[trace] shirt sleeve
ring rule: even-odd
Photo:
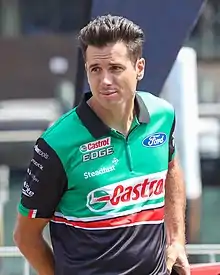
[[[59,202],[67,188],[67,179],[66,174],[64,168],[60,159],[56,153],[43,138],[39,138],[36,143],[34,147],[34,152],[25,176],[25,177],[21,194],[21,199],[19,204],[18,209],[21,215],[26,216],[32,218],[51,218]]]
[[[170,133],[169,140],[169,162],[171,162],[174,158],[176,153],[175,142],[174,134],[175,128],[175,115],[174,117]]]

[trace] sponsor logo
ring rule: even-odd
[[[34,159],[32,159],[31,162],[37,167],[41,170],[43,170],[43,165],[38,162]]]
[[[49,155],[41,150],[38,146],[39,145],[35,145],[34,148],[35,152],[43,158],[48,159],[49,157]]]
[[[32,197],[34,194],[33,190],[32,192],[29,185],[25,180],[24,183],[22,190],[22,192],[25,196],[30,197]]]
[[[28,167],[27,172],[27,174],[30,176],[33,181],[39,182],[39,178],[38,180],[37,178]]]
[[[157,133],[150,135],[145,138],[142,142],[143,146],[148,147],[157,147],[162,145],[166,142],[167,138],[167,135],[164,133]]]
[[[85,144],[81,145],[79,149],[81,153],[85,153],[93,151],[98,149],[105,148],[111,145],[111,139],[112,138],[108,137],[106,138],[92,142]]]
[[[93,177],[94,177],[105,174],[110,172],[115,171],[116,167],[116,164],[117,166],[119,160],[117,158],[113,158],[112,163],[113,165],[107,167],[103,167],[97,170],[90,172],[85,172],[84,174],[84,178],[87,179]]]
[[[157,177],[153,177],[148,176],[135,178],[123,181],[123,182],[110,185],[92,191],[88,194],[87,199],[87,206],[91,211],[95,212],[99,212],[113,209],[119,207],[126,206],[139,203],[144,202],[150,199],[160,198],[164,196],[165,174],[164,172],[164,177]]]
[[[119,161],[117,158],[113,158],[112,163],[115,165],[117,165]]]
[[[113,147],[108,147],[97,151],[94,151],[84,154],[82,157],[83,162],[90,161],[88,160],[93,160],[107,156],[111,155],[115,152],[114,151]]]
[[[85,172],[84,174],[84,178],[87,179],[89,178],[98,176],[104,174],[114,171],[115,171],[115,165],[114,165],[107,167],[103,167],[98,170],[90,172]]]

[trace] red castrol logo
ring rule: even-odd
[[[90,192],[87,197],[87,206],[91,211],[98,212],[109,210],[119,207],[127,206],[133,204],[144,202],[148,200],[159,198],[164,196],[165,182],[165,176],[161,177],[154,177],[154,178],[145,176],[147,177],[140,177],[127,180],[120,183],[117,183],[100,188]]]
[[[106,138],[92,142],[81,145],[79,149],[80,149],[81,153],[84,153],[99,149],[107,147],[111,145],[111,139],[112,138],[108,137]]]

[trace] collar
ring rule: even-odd
[[[104,136],[109,135],[112,129],[105,124],[103,122],[90,107],[87,103],[87,101],[91,98],[92,94],[93,93],[89,92],[84,94],[82,100],[76,109],[76,112],[81,121],[93,136],[95,138],[100,138]],[[141,123],[145,123],[145,124],[149,123],[150,119],[149,111],[148,110],[141,96],[137,93],[136,92],[135,101],[135,107],[137,110],[137,118],[140,124]]]

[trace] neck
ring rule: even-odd
[[[128,133],[130,129],[134,116],[134,98],[127,102],[122,105],[117,104],[111,108],[108,109],[103,107],[99,102],[92,97],[88,100],[88,104],[91,108],[102,121],[108,126],[120,132],[126,136]]]

